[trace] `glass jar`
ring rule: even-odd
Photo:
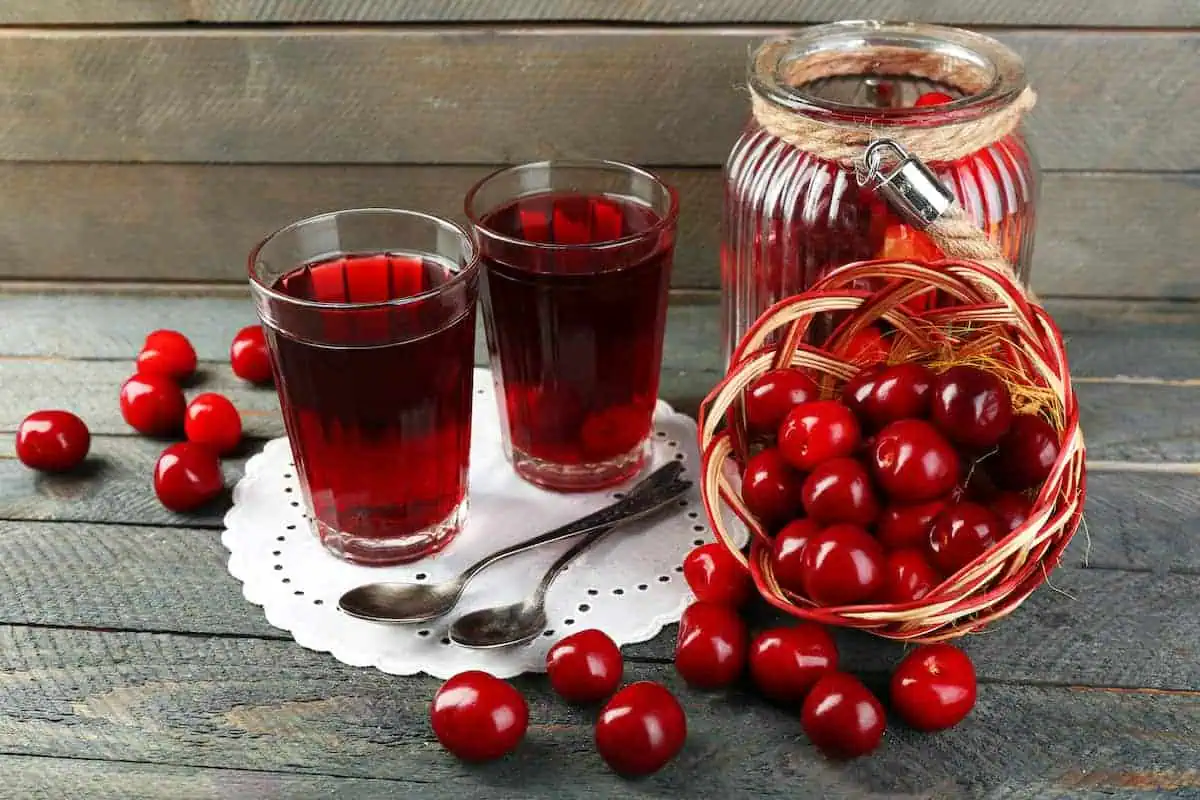
[[[822,154],[824,134],[856,128],[865,136],[918,137],[939,128],[954,142],[960,130],[1006,116],[1019,120],[1018,100],[1033,104],[1019,56],[992,38],[962,30],[933,25],[866,21],[815,26],[794,37],[768,40],[750,56],[749,81],[757,108],[725,163],[725,188],[721,260],[724,355],[727,361],[743,334],[772,303],[805,290],[830,269],[850,262],[879,258],[935,259],[941,253],[922,232],[904,223],[875,190],[859,186],[851,159]],[[1035,158],[1018,123],[1008,133],[952,160],[927,160],[927,164],[1011,262],[1024,283],[1029,279],[1039,173]],[[768,118],[787,124],[789,118],[820,134],[814,147],[759,121]]]

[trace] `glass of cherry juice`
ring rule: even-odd
[[[418,212],[388,209],[351,209],[298,221],[269,236],[250,256],[250,283],[267,341],[294,462],[315,533],[330,552],[351,562],[380,566],[414,561],[440,550],[457,535],[466,518],[478,267],[477,251],[468,233],[451,222]]]
[[[550,162],[519,165],[498,171],[478,183],[466,196],[466,213],[476,231],[484,267],[482,285],[483,311],[491,364],[497,388],[505,452],[516,472],[528,482],[557,491],[589,491],[620,483],[638,473],[645,461],[657,397],[678,207],[676,191],[650,173],[629,165],[608,161]]]

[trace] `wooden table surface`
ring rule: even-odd
[[[0,447],[0,797],[242,798],[345,797],[627,798],[632,797],[1032,797],[1200,796],[1200,307],[1189,302],[1050,301],[1067,336],[1088,445],[1090,475],[1086,522],[1052,579],[1007,621],[965,642],[982,678],[978,706],[959,728],[929,737],[893,724],[877,754],[846,764],[827,763],[806,742],[795,714],[772,707],[745,688],[707,694],[684,689],[671,664],[674,626],[651,642],[626,648],[628,678],[661,680],[678,693],[689,716],[690,738],[681,756],[659,775],[633,783],[613,777],[591,747],[592,713],[554,701],[542,676],[516,680],[531,702],[530,732],[517,753],[489,766],[467,768],[449,757],[431,738],[426,708],[439,682],[350,667],[297,646],[242,597],[219,539],[223,506],[187,516],[167,512],[153,498],[149,473],[162,444],[132,435],[119,416],[117,392],[147,331],[172,326],[190,335],[204,363],[195,388],[224,391],[244,410],[252,452],[282,430],[273,392],[241,385],[228,370],[227,349],[234,331],[254,320],[249,300],[241,289],[150,290],[7,284],[0,292],[0,427],[10,435],[24,415],[42,407],[70,407],[86,419],[94,435],[91,458],[79,474],[43,477],[15,460],[11,434]],[[717,377],[716,311],[710,299],[680,293],[672,310],[664,372],[664,397],[688,411]],[[840,636],[844,662],[877,682],[903,654],[902,646],[853,633]],[[240,474],[244,458],[225,463],[230,486]]]

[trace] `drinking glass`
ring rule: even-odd
[[[611,161],[545,162],[510,167],[493,173],[470,190],[465,201],[467,215],[475,229],[483,264],[482,296],[485,328],[498,401],[505,454],[518,474],[533,484],[559,491],[590,491],[623,482],[637,473],[644,464],[657,397],[678,209],[677,193],[655,175],[633,166]]]
[[[250,285],[266,337],[294,463],[314,531],[328,550],[348,561],[376,566],[410,562],[440,550],[458,533],[466,518],[478,264],[477,251],[468,233],[449,221],[414,211],[370,208],[336,211],[296,222],[267,237],[250,255]]]

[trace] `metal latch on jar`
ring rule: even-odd
[[[908,222],[922,229],[940,217],[954,203],[954,195],[944,186],[927,166],[894,140],[883,138],[872,141],[867,147],[860,162],[856,166],[857,184],[877,189],[895,210]]]

